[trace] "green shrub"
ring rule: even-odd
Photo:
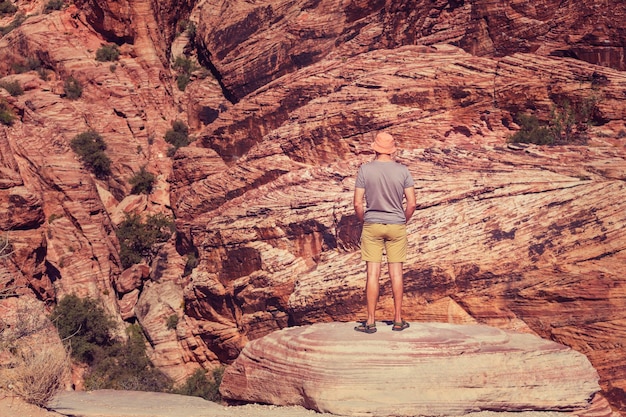
[[[186,29],[189,39],[193,42],[197,32],[197,28],[195,24],[195,23],[190,21],[187,25]]]
[[[76,79],[70,76],[65,80],[64,85],[64,92],[66,97],[72,100],[75,100],[81,97],[83,89],[82,84]]]
[[[175,70],[179,73],[176,79],[178,88],[180,91],[184,91],[189,83],[191,79],[191,74],[196,68],[193,61],[189,58],[184,56],[177,56],[174,62],[173,66]]]
[[[140,263],[144,259],[149,260],[155,253],[154,245],[167,241],[175,230],[173,221],[168,217],[161,214],[151,215],[147,217],[144,223],[139,214],[127,214],[125,220],[120,223],[116,231],[116,234],[120,243],[120,259],[124,268],[128,268],[134,264]]]
[[[25,61],[16,62],[11,64],[13,72],[18,74],[23,73],[34,70],[40,71],[42,67],[42,63],[41,63],[40,59],[35,56],[28,56]]]
[[[183,385],[174,391],[176,394],[201,397],[209,401],[217,402],[221,401],[221,396],[219,392],[219,388],[221,383],[224,371],[224,367],[218,367],[213,369],[211,378],[207,378],[207,372],[201,368],[197,370],[187,379]]]
[[[196,254],[192,252],[188,254],[187,255],[187,260],[185,266],[184,271],[182,275],[184,277],[190,275],[193,270],[193,269],[197,267],[199,262]]]
[[[102,137],[96,131],[87,131],[78,135],[71,141],[70,145],[73,151],[78,154],[83,164],[99,178],[105,178],[111,174],[110,166],[111,162],[104,152],[107,146]]]
[[[178,148],[187,146],[191,143],[191,139],[189,137],[188,128],[185,123],[179,120],[177,120],[172,123],[172,129],[168,130],[165,135],[164,140],[173,146],[168,151],[168,155],[173,155]]]
[[[17,13],[14,18],[12,22],[7,26],[3,27],[0,27],[0,35],[4,36],[10,32],[14,29],[20,26],[25,21],[27,17],[22,13]]]
[[[146,339],[138,325],[129,326],[126,330],[128,337],[126,341],[115,340],[112,335],[115,329],[115,323],[98,303],[89,298],[81,298],[71,295],[63,298],[53,310],[51,318],[58,330],[60,336],[71,349],[71,354],[73,358],[89,366],[85,379],[86,389],[115,389],[153,391],[171,391],[172,381],[164,374],[153,366],[146,354]]]
[[[178,325],[179,319],[178,315],[174,314],[170,315],[172,316],[169,316],[166,322],[167,329],[172,330],[176,329],[177,325]]]
[[[42,68],[37,69],[37,72],[40,78],[41,79],[45,81],[49,81],[49,77],[50,71],[45,68],[42,67]]]
[[[154,367],[146,353],[146,339],[139,325],[130,325],[126,330],[128,337],[127,342],[117,342],[106,349],[107,356],[92,365],[85,379],[85,386],[88,390],[105,389],[164,392],[171,391],[173,383],[164,373]]]
[[[51,224],[56,220],[64,217],[64,215],[63,214],[53,213],[48,217],[48,223]]]
[[[139,172],[134,175],[128,182],[133,186],[131,190],[131,194],[151,194],[153,190],[154,184],[157,178],[151,173],[146,170],[145,167],[142,167]]]
[[[194,70],[194,66],[193,61],[189,58],[185,56],[180,55],[176,57],[173,65],[174,69],[178,71],[186,74],[190,74]]]
[[[24,94],[24,91],[18,81],[13,81],[9,82],[0,82],[0,87],[4,89],[12,95],[10,96],[18,96]]]
[[[118,46],[114,44],[103,45],[103,46],[97,50],[96,55],[96,60],[104,62],[107,61],[117,61],[119,57],[120,53]]]
[[[56,327],[62,340],[71,348],[71,356],[80,362],[90,365],[106,356],[106,349],[114,344],[112,333],[115,329],[115,322],[106,313],[101,305],[95,300],[88,298],[80,298],[75,295],[68,295],[61,299],[53,310],[50,318]]]
[[[179,90],[180,91],[185,91],[186,88],[190,81],[191,80],[190,75],[183,73],[176,76],[177,86]]]
[[[1,123],[5,125],[10,126],[14,123],[15,116],[9,105],[4,99],[0,99],[0,123]]]
[[[45,14],[51,13],[51,12],[60,10],[63,8],[64,4],[63,0],[49,0],[44,7],[43,12]]]
[[[515,143],[532,143],[541,145],[552,144],[554,141],[553,133],[546,127],[541,125],[537,117],[533,115],[521,114],[516,116],[516,121],[520,126],[520,130],[510,137],[508,141]]]
[[[0,2],[0,16],[8,15],[9,14],[13,14],[19,9],[12,2],[8,0],[3,0],[5,1]]]

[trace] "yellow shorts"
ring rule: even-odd
[[[387,253],[387,262],[406,262],[408,242],[406,228],[406,224],[390,224],[364,223],[361,236],[361,254],[362,260],[370,262],[382,262],[383,250]]]

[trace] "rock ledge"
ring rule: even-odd
[[[394,332],[384,323],[378,323],[378,332],[370,335],[353,331],[354,323],[322,323],[309,326],[287,328],[250,342],[225,374],[221,386],[222,396],[231,400],[282,405],[297,405],[320,412],[360,416],[421,415],[425,416],[460,415],[486,410],[495,411],[570,411],[587,409],[594,394],[600,390],[597,373],[585,356],[567,347],[531,334],[510,332],[483,325],[460,325],[441,323],[412,323],[410,328],[402,332]]]

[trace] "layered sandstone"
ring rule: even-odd
[[[353,331],[354,323],[331,323],[289,328],[250,342],[225,374],[220,390],[227,399],[281,405],[298,405],[310,409],[339,415],[374,416],[416,415],[425,416],[457,416],[485,410],[496,412],[535,411],[580,411],[590,407],[590,400],[599,389],[596,372],[585,356],[566,347],[529,334],[510,332],[482,325],[456,325],[437,323],[416,323],[402,332],[392,332],[390,325],[378,322],[379,331],[371,335]]]
[[[411,254],[406,266],[406,316],[412,320],[484,324],[533,332],[583,352],[599,372],[601,389],[615,407],[623,407],[626,384],[624,339],[624,228],[625,131],[623,40],[624,3],[618,0],[583,2],[352,1],[339,8],[334,1],[305,1],[97,2],[85,0],[54,13],[33,15],[0,39],[1,81],[21,83],[25,94],[13,97],[0,88],[0,92],[17,118],[11,126],[0,125],[0,205],[5,208],[0,225],[12,241],[13,256],[1,262],[2,285],[52,303],[69,293],[99,298],[118,321],[137,321],[143,326],[154,362],[180,382],[199,365],[208,368],[233,361],[249,341],[289,326],[363,317],[363,267],[358,254],[359,227],[352,211],[351,196],[357,165],[372,158],[368,145],[376,131],[387,130],[400,142],[399,160],[407,165],[417,181],[418,211],[409,226]],[[566,102],[578,107],[593,106],[587,144],[548,147],[507,145],[507,138],[520,128],[513,122],[518,112],[532,113],[545,122],[552,120],[551,111]],[[146,265],[123,272],[115,229],[127,212],[168,213],[176,219],[177,232]],[[68,145],[73,137],[91,128],[104,136],[114,175],[100,180],[83,167]],[[191,127],[194,143],[170,157],[163,136],[174,120],[183,120]],[[178,91],[170,61],[182,52],[206,66],[194,72],[185,91]],[[158,178],[150,196],[131,196],[128,179],[143,166]],[[115,63],[95,61],[96,50],[111,41],[120,44],[121,58]],[[68,100],[63,85],[70,75],[84,85],[80,100]],[[33,70],[18,74],[12,68],[36,56],[48,76]],[[389,283],[383,276],[380,316],[390,315]],[[194,21],[197,31],[175,39],[181,19]],[[21,11],[35,14],[44,4],[16,1]],[[0,23],[8,26],[13,16],[4,16]],[[176,326],[167,325],[172,316],[179,318]]]

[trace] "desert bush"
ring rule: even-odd
[[[9,25],[4,27],[0,27],[0,35],[4,36],[16,28],[20,26],[25,21],[27,17],[22,13],[18,12],[15,16],[13,20]]]
[[[34,346],[22,345],[14,351],[14,361],[8,375],[11,381],[11,390],[25,401],[40,407],[46,407],[51,400],[63,389],[63,385],[69,375],[70,369],[70,354],[61,344],[45,344]]]
[[[185,123],[179,120],[177,120],[172,123],[172,129],[169,129],[166,133],[164,139],[167,143],[171,144],[172,146],[168,151],[168,155],[173,155],[178,148],[188,146],[191,142],[189,135],[188,128]]]
[[[24,90],[23,89],[18,81],[8,81],[4,82],[0,82],[0,87],[4,89],[12,96],[18,96],[24,94]]]
[[[172,330],[176,329],[177,326],[179,321],[178,315],[174,314],[173,314],[169,316],[166,321],[166,325],[167,329]]]
[[[1,2],[0,3],[0,16],[2,16],[10,14],[14,14],[19,9],[9,0],[5,0]]]
[[[117,61],[119,57],[120,53],[118,46],[114,44],[107,44],[99,48],[96,53],[96,60],[104,62],[107,61]]]
[[[174,69],[178,71],[183,73],[190,74],[194,69],[194,65],[193,61],[189,58],[185,56],[180,55],[176,57],[173,65]]]
[[[64,4],[63,0],[49,0],[44,7],[43,12],[45,14],[51,13],[51,12],[60,10],[63,8]]]
[[[143,166],[133,177],[129,179],[129,184],[132,185],[131,194],[151,194],[153,190],[154,184],[156,180],[155,175],[149,172]]]
[[[107,315],[102,306],[90,298],[81,298],[74,295],[63,297],[54,309],[51,318],[64,342],[71,350],[72,358],[89,366],[85,379],[86,389],[113,389],[155,391],[170,391],[173,383],[167,376],[153,366],[146,353],[146,340],[139,325],[131,325],[126,330],[128,340],[120,341],[112,336],[116,328],[116,324],[111,317]]]
[[[146,353],[146,339],[138,324],[129,326],[126,330],[128,337],[128,341],[115,343],[106,350],[107,355],[92,366],[85,379],[85,385],[87,389],[110,389],[163,392],[169,392],[172,387],[172,381],[164,373],[153,366]]]
[[[192,60],[188,57],[179,55],[176,58],[174,62],[173,67],[178,73],[176,80],[177,81],[177,85],[180,91],[184,91],[189,83],[191,79],[191,74],[196,68],[196,66]]]
[[[64,92],[66,97],[72,100],[76,100],[82,96],[83,88],[81,82],[76,79],[70,76],[65,80],[64,85]]]
[[[34,300],[22,297],[3,301],[11,306],[13,313],[2,317],[0,321],[3,325],[0,331],[0,349],[3,353],[3,367],[0,367],[0,387],[11,391],[28,402],[43,407],[60,391],[68,375],[70,362],[68,352],[61,343],[50,322],[46,317],[43,311],[43,305]]]
[[[532,143],[541,145],[585,143],[588,136],[587,129],[592,124],[599,100],[598,95],[594,93],[579,100],[573,104],[567,99],[557,100],[556,104],[552,106],[548,122],[542,124],[536,116],[525,114],[518,114],[514,120],[520,125],[520,130],[509,138],[509,142],[524,143]]]
[[[186,87],[190,83],[191,79],[190,75],[188,74],[182,73],[184,74],[178,74],[176,78],[177,86],[180,91],[185,91]]]
[[[189,275],[192,273],[193,269],[197,267],[199,263],[199,261],[197,257],[197,254],[193,252],[187,254],[187,258],[184,270],[182,276],[184,277]]]
[[[5,124],[3,125],[11,126],[13,123],[15,119],[15,115],[12,110],[8,103],[3,99],[0,99],[0,123]]]
[[[75,295],[68,295],[61,299],[55,307],[50,318],[57,329],[61,338],[71,350],[72,357],[79,361],[90,365],[106,356],[105,350],[114,344],[113,333],[115,329],[115,321],[107,315],[103,307],[96,301],[90,298],[81,298]]]
[[[518,114],[515,121],[520,125],[520,130],[510,137],[508,141],[515,143],[532,143],[542,145],[551,144],[555,141],[552,132],[546,127],[541,125],[537,117],[533,115]]]
[[[20,61],[12,63],[11,65],[13,72],[19,74],[27,72],[33,70],[40,71],[42,67],[42,63],[41,63],[40,59],[35,56],[28,56],[24,61]]]
[[[207,372],[203,369],[198,369],[187,379],[183,385],[173,391],[178,394],[184,395],[201,397],[207,400],[217,402],[221,401],[221,396],[219,392],[219,389],[224,371],[224,367],[220,366],[213,369],[211,378],[207,377]]]
[[[167,241],[175,230],[173,221],[168,217],[162,214],[148,215],[144,223],[140,214],[127,214],[125,220],[120,223],[116,231],[117,236],[120,243],[120,259],[124,268],[127,268],[144,260],[150,260],[156,252],[156,245]]]
[[[9,239],[9,234],[7,231],[5,236],[0,236],[0,259],[8,258],[12,255],[13,251],[11,243]]]
[[[87,131],[75,136],[70,143],[72,150],[78,155],[85,166],[89,169],[99,178],[104,178],[111,174],[110,166],[111,162],[104,152],[107,146],[102,137],[96,131]]]

